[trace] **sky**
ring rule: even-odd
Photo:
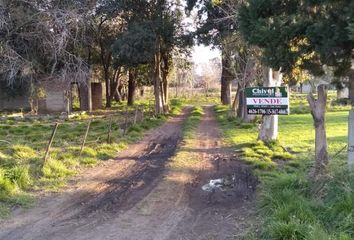
[[[210,47],[202,45],[198,45],[200,46],[194,46],[193,50],[192,55],[193,62],[197,64],[199,63],[203,63],[207,62],[211,59],[217,57],[221,58],[220,57],[220,51],[216,49],[211,49]]]
[[[220,57],[221,54],[219,50],[215,49],[211,49],[211,47],[203,45],[198,45],[200,46],[195,45],[192,52],[192,59],[196,66],[196,68],[195,70],[197,75],[202,75],[203,71],[203,63],[208,63],[210,59],[217,57],[221,58]]]

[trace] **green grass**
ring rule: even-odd
[[[191,138],[191,136],[194,132],[204,113],[203,109],[199,106],[195,107],[193,107],[193,110],[192,110],[190,115],[183,127],[183,130],[185,138]]]
[[[129,124],[125,135],[123,134],[124,122],[124,117],[119,116],[119,107],[125,115],[126,107],[121,105],[114,111],[118,111],[115,117],[99,118],[92,116],[93,119],[85,146],[80,156],[81,143],[87,127],[88,121],[81,121],[89,115],[81,114],[75,120],[65,121],[60,124],[53,142],[49,157],[46,162],[43,162],[44,153],[54,124],[49,121],[29,122],[23,122],[21,121],[9,127],[9,120],[0,124],[0,143],[0,219],[9,215],[10,209],[16,206],[30,206],[30,202],[33,201],[33,197],[30,193],[34,190],[39,191],[59,191],[65,184],[69,176],[77,174],[83,167],[93,167],[101,161],[113,158],[117,155],[117,153],[142,137],[145,131],[158,126],[168,119],[169,116],[173,116],[180,113],[187,101],[175,99],[171,101],[171,114],[157,117],[152,116],[146,109],[144,121],[139,121],[135,124]],[[108,131],[111,119],[112,121],[111,143],[107,143]],[[136,104],[140,107],[150,108],[148,103],[142,101]],[[133,117],[134,107],[129,107],[128,111]]]
[[[195,147],[199,140],[197,136],[197,128],[200,121],[204,113],[202,107],[198,106],[194,106],[189,116],[183,125],[182,134],[183,138],[183,142],[178,148],[175,155],[170,159],[168,165],[167,170],[175,172],[175,176],[180,176],[183,178],[187,177],[191,179],[188,181],[192,180],[194,175],[191,175],[191,171],[197,171],[198,167],[198,163],[200,162],[200,158],[199,153],[195,151],[190,151]],[[168,188],[174,188],[176,187],[170,184],[172,186],[168,186]]]
[[[258,188],[258,214],[261,220],[258,224],[260,229],[260,234],[252,234],[248,239],[305,240],[345,240],[354,239],[354,174],[346,171],[346,155],[345,151],[332,158],[335,154],[345,146],[347,141],[347,127],[348,111],[341,111],[337,109],[330,110],[326,115],[326,126],[328,141],[328,148],[331,158],[327,174],[315,180],[309,177],[309,173],[314,161],[314,137],[315,133],[311,114],[294,114],[287,116],[280,116],[279,121],[279,140],[275,143],[267,145],[257,141],[257,121],[248,128],[244,128],[239,120],[228,117],[228,107],[217,106],[216,111],[218,120],[224,131],[225,140],[234,146],[236,152],[244,162],[252,164],[256,167],[255,173],[260,181]]]
[[[291,93],[290,96],[290,102],[291,102],[290,106],[290,110],[291,114],[303,114],[310,113],[310,109],[307,100],[307,94],[297,94]],[[337,100],[336,97],[336,92],[334,91],[329,91],[328,94],[327,106],[327,110],[331,112],[343,111],[350,110],[350,106],[348,104],[347,105],[345,100]]]

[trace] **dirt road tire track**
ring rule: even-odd
[[[68,193],[42,201],[37,207],[27,213],[20,213],[0,231],[0,239],[13,240],[63,240],[86,240],[90,239],[105,240],[224,240],[239,239],[251,227],[254,206],[255,190],[257,182],[250,167],[240,162],[233,154],[232,150],[222,143],[220,130],[215,119],[213,108],[209,106],[204,109],[205,113],[196,131],[193,147],[183,146],[183,151],[197,159],[196,164],[187,168],[173,168],[165,162],[175,151],[178,143],[181,138],[181,125],[188,115],[188,111],[148,134],[140,143],[130,146],[128,150],[120,154],[118,158],[104,166],[93,169],[77,180],[78,186],[71,189]],[[228,178],[232,179],[230,187],[222,191],[204,192],[201,187],[212,179]]]
[[[100,225],[116,215],[125,211],[133,206],[151,191],[161,179],[166,162],[174,153],[182,136],[182,126],[190,112],[191,108],[186,108],[181,115],[171,119],[160,127],[148,132],[144,138],[136,144],[130,145],[127,150],[121,152],[117,158],[106,162],[102,165],[86,171],[80,176],[71,182],[75,182],[62,193],[48,196],[39,201],[36,207],[27,211],[22,209],[16,212],[12,218],[0,225],[0,239],[8,240],[55,239],[68,239],[64,236],[79,229]]]
[[[189,212],[171,233],[167,239],[182,240],[234,240],[241,239],[244,234],[249,230],[252,225],[254,210],[255,191],[257,183],[257,179],[252,175],[252,168],[239,161],[230,147],[226,146],[222,141],[222,134],[215,117],[213,107],[209,106],[204,108],[205,114],[197,130],[197,137],[200,143],[193,149],[189,151],[199,153],[199,169],[193,182],[188,186],[188,196]],[[222,191],[218,190],[210,192],[204,192],[201,187],[213,179],[221,179],[232,178],[230,187]]]

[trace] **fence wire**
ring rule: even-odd
[[[49,156],[51,148],[64,149],[73,146],[78,147],[83,145],[83,141],[85,146],[94,146],[98,144],[108,143],[112,143],[112,140],[123,137],[127,132],[129,127],[137,123],[141,123],[145,117],[153,116],[150,111],[144,113],[144,108],[137,108],[130,110],[127,109],[119,114],[110,114],[100,117],[101,118],[94,117],[87,119],[68,121],[63,120],[54,122],[32,123],[31,122],[18,124],[0,124],[0,151],[6,151],[14,145],[24,145],[32,148],[37,151],[44,151],[46,148]],[[54,136],[52,136],[54,127],[58,122],[58,127]],[[90,123],[90,127],[86,137],[85,135],[88,123]],[[49,142],[51,142],[51,146],[49,146]]]

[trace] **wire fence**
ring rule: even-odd
[[[121,137],[123,137],[127,134],[130,127],[136,124],[141,123],[147,118],[155,117],[153,112],[142,107],[135,108],[129,108],[114,114],[110,114],[100,118],[93,116],[87,119],[72,122],[63,120],[53,121],[53,122],[18,124],[0,124],[0,152],[7,151],[12,145],[25,145],[32,148],[37,151],[44,152],[43,160],[45,161],[48,159],[52,148],[64,148],[72,146],[80,147],[80,155],[85,147],[94,146],[105,143],[110,144],[114,142]]]

